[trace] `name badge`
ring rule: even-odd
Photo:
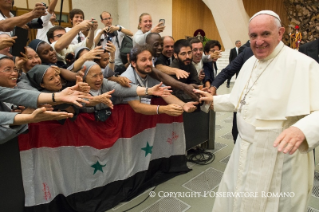
[[[141,103],[142,103],[150,105],[151,103],[151,99],[147,98],[141,98]]]

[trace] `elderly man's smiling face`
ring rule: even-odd
[[[277,18],[276,20],[273,16],[267,15],[259,15],[254,18],[253,18],[249,24],[249,33],[251,48],[253,52],[257,59],[263,59],[270,55],[278,44],[282,39],[282,37],[285,31],[285,28],[281,27],[278,23],[276,23]]]

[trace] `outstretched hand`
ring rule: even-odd
[[[44,107],[34,110],[33,113],[31,115],[30,121],[27,123],[35,123],[43,121],[54,120],[59,120],[63,119],[72,118],[73,117],[73,113],[62,112],[58,112],[46,111],[46,108]]]
[[[150,88],[149,89],[149,93],[150,95],[163,96],[167,96],[171,95],[172,90],[167,90],[171,88],[172,87],[168,86],[161,87],[163,83],[162,82]]]
[[[213,101],[213,97],[210,93],[196,89],[192,90],[195,92],[193,93],[200,94],[200,96],[199,101],[202,102],[200,101],[205,101],[206,104],[211,104]]]
[[[113,104],[110,98],[112,97],[111,94],[114,93],[115,90],[114,89],[110,91],[102,94],[98,96],[98,100],[99,102],[104,104],[111,108],[112,110],[113,108]]]
[[[80,107],[82,107],[83,106],[79,103],[84,103],[89,104],[89,101],[82,98],[91,99],[92,97],[90,94],[78,91],[79,89],[79,84],[77,84],[72,87],[68,87],[63,90],[60,92],[55,94],[55,100],[58,102],[62,102],[74,104]]]
[[[184,111],[188,113],[194,112],[195,111],[197,107],[195,106],[199,104],[199,102],[188,102],[184,104],[183,107]]]

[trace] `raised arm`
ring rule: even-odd
[[[158,80],[163,82],[166,85],[168,85],[176,89],[182,90],[190,96],[195,100],[198,101],[198,97],[193,91],[194,87],[192,85],[186,84],[176,80],[170,76],[160,71],[155,68],[153,68],[151,74],[150,72],[150,76]]]
[[[92,22],[88,20],[84,20],[84,21],[77,25],[72,28],[69,32],[65,33],[62,37],[58,39],[54,45],[54,49],[58,52],[59,52],[63,49],[68,47],[76,35],[82,30],[90,29],[92,26]]]
[[[26,13],[20,16],[9,18],[0,21],[0,30],[5,32],[9,32],[13,30],[15,26],[23,26],[30,21],[35,18],[37,18],[46,15],[45,11],[45,7],[41,3],[37,3],[34,9],[28,13]]]

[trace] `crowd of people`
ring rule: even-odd
[[[218,190],[223,191],[253,192],[258,191],[293,191],[301,194],[294,199],[280,198],[270,201],[265,198],[254,198],[253,207],[249,198],[220,198],[215,201],[215,211],[302,211],[306,205],[313,167],[312,149],[318,144],[319,138],[318,116],[319,104],[315,94],[318,89],[318,63],[286,46],[280,41],[284,32],[279,16],[271,11],[262,11],[251,18],[249,24],[250,44],[238,54],[239,49],[235,49],[237,58],[230,58],[230,65],[217,76],[217,67],[216,62],[221,55],[221,44],[216,40],[209,40],[205,45],[197,38],[175,40],[172,36],[160,36],[161,32],[165,31],[165,25],[162,21],[153,27],[151,14],[145,13],[141,14],[138,21],[138,29],[135,33],[121,25],[114,25],[111,13],[102,10],[99,18],[105,27],[98,30],[98,19],[85,19],[85,13],[80,9],[73,9],[70,13],[71,29],[54,25],[56,0],[51,0],[48,7],[38,2],[32,11],[21,16],[14,17],[10,12],[12,1],[1,1],[0,34],[0,143],[5,143],[27,129],[27,123],[70,118],[75,119],[79,113],[95,113],[98,121],[105,121],[115,104],[129,104],[135,112],[147,115],[166,114],[172,116],[178,116],[185,112],[194,112],[199,106],[199,100],[205,102],[201,110],[229,111],[234,112],[239,126],[234,138],[237,142]],[[43,28],[38,30],[37,38],[31,41],[19,55],[10,55],[10,49],[18,38],[11,35],[15,26],[28,30],[26,23],[35,18],[42,18]],[[232,92],[228,95],[214,96],[218,87],[241,69]],[[151,105],[151,98],[162,97],[168,105]],[[132,42],[129,53],[124,53],[122,44]],[[265,159],[270,163],[264,164]]]

